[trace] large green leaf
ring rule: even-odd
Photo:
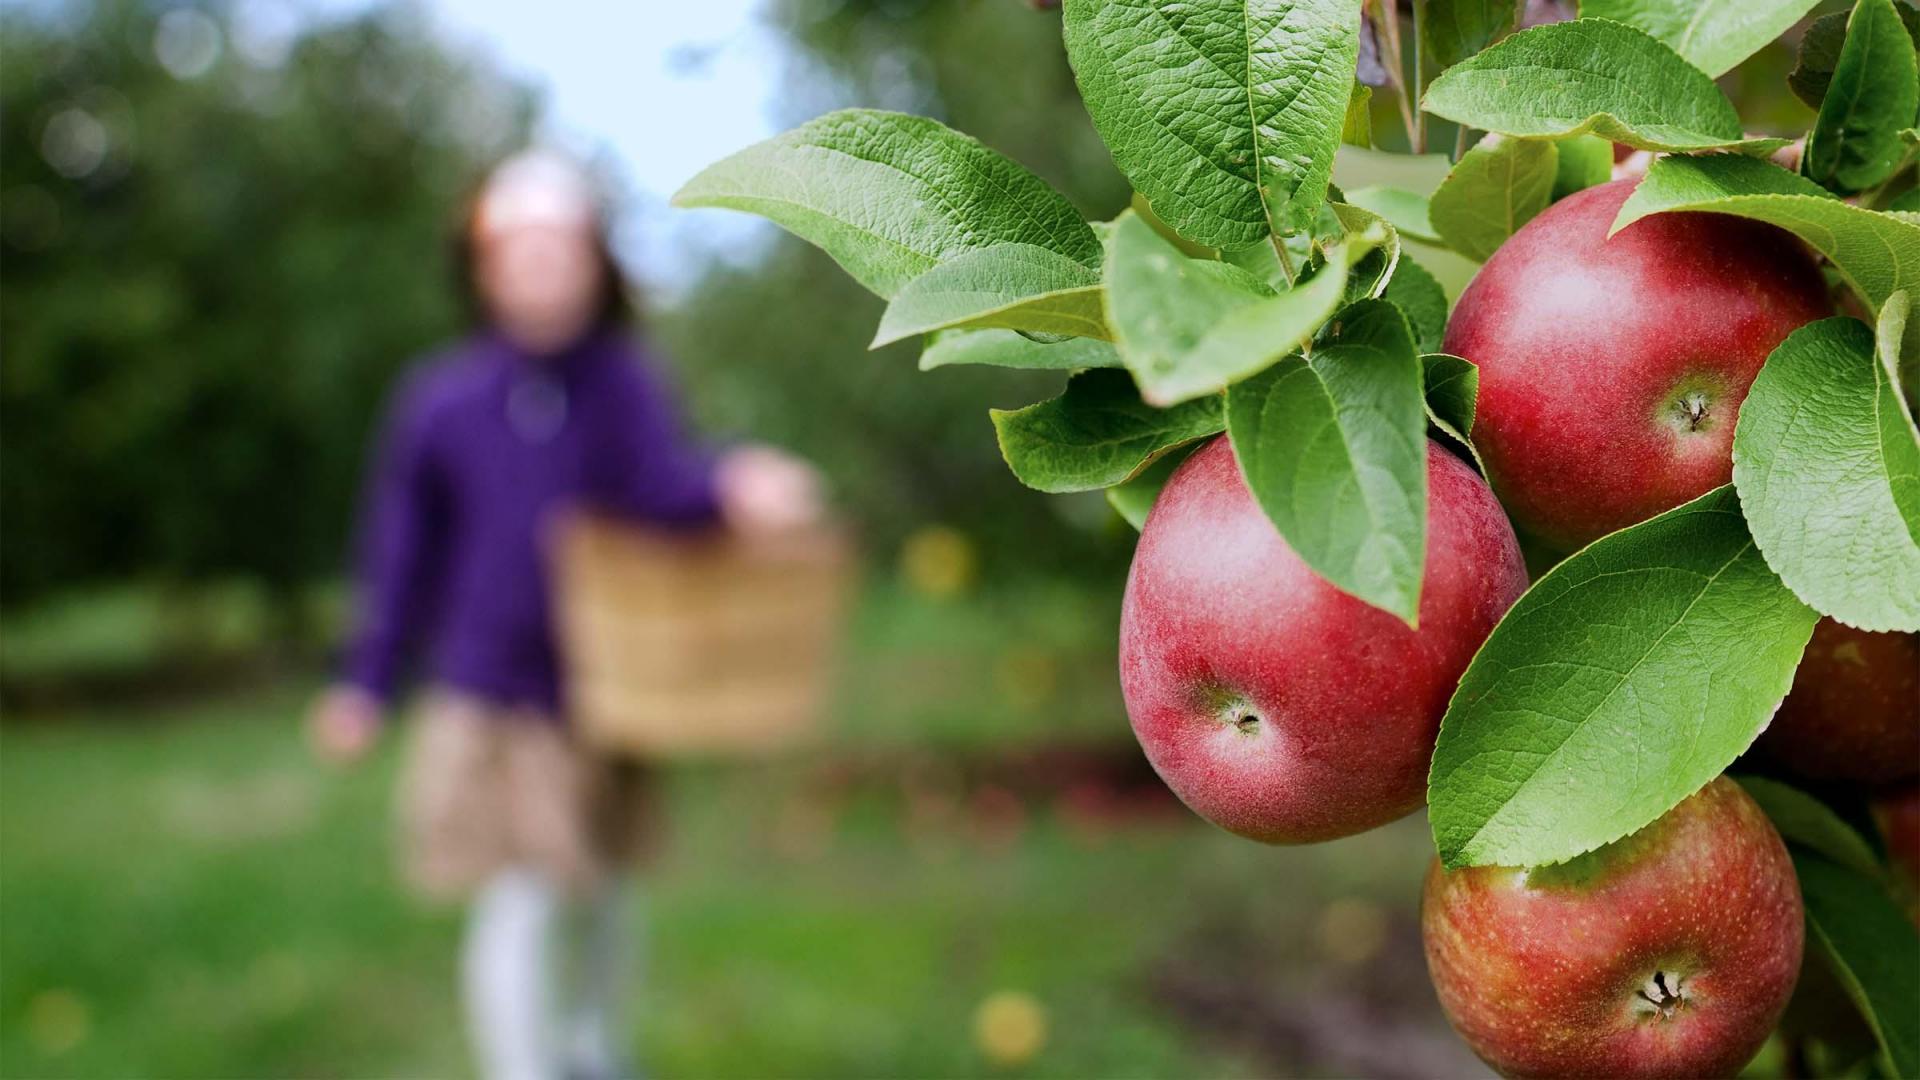
[[[921,354],[918,365],[923,371],[954,365],[973,365],[1036,370],[1071,370],[1122,366],[1118,353],[1110,343],[1088,338],[1073,338],[1057,343],[1037,342],[1011,330],[956,330],[935,333]]]
[[[1871,879],[1882,878],[1882,871],[1873,848],[1861,834],[1824,803],[1803,791],[1775,779],[1756,776],[1740,776],[1738,781],[1762,808],[1785,840],[1818,853]]]
[[[1839,317],[1808,324],[1787,337],[1769,357],[1741,406],[1733,445],[1734,480],[1755,540],[1769,564],[1799,597],[1822,612],[1860,629],[1920,631],[1920,546],[1895,497],[1896,488],[1920,488],[1920,450],[1884,368],[1876,361],[1874,331],[1855,319]]]
[[[1675,151],[1734,148],[1747,152],[1767,152],[1784,144],[1784,139],[1746,140],[1734,107],[1711,79],[1646,32],[1608,20],[1584,19],[1524,29],[1442,73],[1426,90],[1425,111],[1464,125],[1513,136],[1553,138],[1588,133],[1648,150]]]
[[[1283,537],[1308,566],[1342,590],[1413,623],[1417,616],[1426,538],[1426,445],[1419,362],[1405,317],[1389,302],[1369,299],[1342,310],[1330,339],[1309,356],[1293,355],[1227,390],[1227,423],[1235,454],[1250,490]]]
[[[1115,221],[1107,253],[1108,320],[1124,365],[1134,373],[1145,399],[1162,407],[1212,393],[1262,369],[1298,347],[1333,313],[1342,298],[1347,278],[1349,243],[1332,247],[1325,266],[1293,290],[1276,295],[1261,279],[1233,265],[1185,256],[1138,217],[1128,212]]]
[[[1877,311],[1891,293],[1903,289],[1920,294],[1920,227],[1889,214],[1871,211],[1839,201],[1806,179],[1764,161],[1725,155],[1659,158],[1623,206],[1610,231],[1616,232],[1647,214],[1680,210],[1726,213],[1760,220],[1791,230],[1831,261],[1845,280]]]
[[[876,348],[907,337],[943,329],[996,328],[1102,339],[1109,337],[1104,318],[1104,297],[1097,271],[1059,253],[1030,244],[1004,244],[965,252],[937,265],[899,289],[885,311],[871,346]]]
[[[1102,249],[1092,230],[1068,201],[1031,172],[970,137],[925,118],[877,110],[851,109],[830,113],[723,159],[699,173],[673,196],[675,206],[730,208],[760,214],[826,251],[862,285],[887,298],[938,263],[972,250],[1014,242],[1047,248],[1089,267],[1099,267]]]
[[[1426,0],[1421,39],[1439,69],[1445,69],[1477,53],[1514,28],[1519,6],[1512,0]]]
[[[1805,902],[1809,927],[1818,946],[1826,950],[1846,991],[1865,1016],[1881,1046],[1889,1076],[1920,1077],[1920,943],[1915,927],[1874,880],[1817,855],[1797,851],[1793,859]]]
[[[1785,32],[1817,4],[1819,0],[1579,0],[1580,16],[1610,19],[1638,27],[1669,45],[1676,53],[1709,75],[1720,76]]]
[[[1116,162],[1161,218],[1190,240],[1223,250],[1249,246],[1274,233],[1291,233],[1310,227],[1326,190],[1347,113],[1357,62],[1360,0],[1066,0],[1064,16],[1065,45],[1089,113]]]
[[[1828,188],[1845,194],[1863,191],[1884,182],[1908,156],[1908,149],[1899,132],[1913,126],[1920,103],[1920,70],[1913,42],[1892,0],[1858,0],[1847,25],[1846,35],[1807,143],[1802,168],[1808,176]]]
[[[1468,668],[1444,718],[1429,778],[1430,817],[1438,850],[1448,867],[1485,864],[1531,866],[1561,862],[1626,835],[1649,823],[1724,770],[1754,739],[1783,699],[1817,617],[1780,582],[1752,544],[1732,487],[1722,487],[1676,509],[1598,540],[1549,571],[1510,610]]]
[[[1516,231],[1549,205],[1556,177],[1557,155],[1554,143],[1545,140],[1489,137],[1464,154],[1429,200],[1432,224],[1448,247],[1473,259],[1484,261]]]
[[[1124,482],[1160,454],[1173,447],[1219,432],[1225,426],[1219,396],[1202,397],[1164,410],[1142,402],[1131,377],[1123,371],[1101,369],[1074,375],[1061,396],[1017,410],[990,412],[1003,456],[1020,482],[1043,492],[1060,493],[1093,490]]]

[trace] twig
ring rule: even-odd
[[[1373,0],[1376,31],[1385,36],[1383,51],[1392,55],[1389,63],[1383,56],[1383,66],[1390,82],[1398,93],[1397,103],[1409,145],[1413,146],[1417,127],[1412,97],[1402,70],[1403,58],[1400,41],[1397,0]]]
[[[1411,0],[1412,16],[1412,79],[1408,94],[1409,102],[1416,95],[1424,92],[1422,33],[1425,0]],[[1424,112],[1415,109],[1413,133],[1411,140],[1413,154],[1423,154],[1426,150],[1426,124]]]

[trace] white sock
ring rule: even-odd
[[[623,875],[595,891],[577,913],[572,996],[567,1021],[567,1061],[584,1076],[613,1078],[621,1075],[628,1049],[625,1045],[627,994],[638,970],[633,927],[638,918],[633,880]]]
[[[553,1080],[558,1063],[550,1042],[551,976],[550,945],[561,904],[560,890],[540,874],[524,868],[499,872],[482,890],[471,906],[463,954],[463,983],[470,1033],[477,1055],[480,1075],[488,1080]]]

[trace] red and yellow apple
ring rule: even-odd
[[[1473,437],[1494,486],[1523,535],[1548,550],[1565,552],[1687,501],[1731,480],[1731,445],[1739,406],[1768,354],[1796,327],[1831,313],[1826,287],[1813,260],[1793,236],[1772,226],[1723,214],[1666,213],[1647,216],[1608,238],[1607,231],[1637,181],[1621,180],[1583,190],[1559,201],[1519,230],[1486,262],[1459,300],[1446,328],[1445,349],[1478,365],[1480,385]]]
[[[1435,862],[1425,884],[1421,921],[1432,979],[1447,1016],[1473,1050],[1508,1077],[1721,1077],[1734,1075],[1764,1043],[1792,993],[1803,955],[1803,911],[1798,882],[1784,844],[1757,804],[1736,784],[1722,776],[1639,832],[1561,865],[1529,869],[1475,867],[1447,873]]]
[[[1527,582],[1513,530],[1488,487],[1472,469],[1436,444],[1428,443],[1428,536],[1416,630],[1396,616],[1346,594],[1310,569],[1282,538],[1254,500],[1224,436],[1194,453],[1169,479],[1145,523],[1127,583],[1120,636],[1121,682],[1132,726],[1151,763],[1171,789],[1198,814],[1235,833],[1270,843],[1307,843],[1349,835],[1389,822],[1423,805],[1427,769],[1441,716],[1463,670]]]

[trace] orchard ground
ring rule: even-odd
[[[1414,902],[1431,848],[1420,816],[1344,842],[1302,849],[1265,849],[1206,826],[1165,796],[1128,734],[1111,663],[1112,612],[1075,589],[1028,589],[942,601],[884,586],[862,604],[833,729],[810,750],[758,764],[674,767],[666,776],[673,839],[645,888],[652,939],[640,1009],[643,1059],[655,1075],[1474,1075],[1479,1069],[1445,1027],[1423,970]],[[9,711],[0,749],[0,1073],[8,1076],[463,1075],[466,1065],[452,983],[460,927],[455,912],[420,909],[396,888],[388,842],[393,742],[361,773],[326,773],[306,756],[297,721],[312,682],[298,677],[158,703]],[[1029,1062],[996,1064],[974,1033],[979,1004],[1002,990],[1028,995],[1045,1011],[1047,1039]],[[117,635],[100,619],[74,618],[64,633],[110,643]],[[60,643],[19,635],[20,654],[59,655]]]

